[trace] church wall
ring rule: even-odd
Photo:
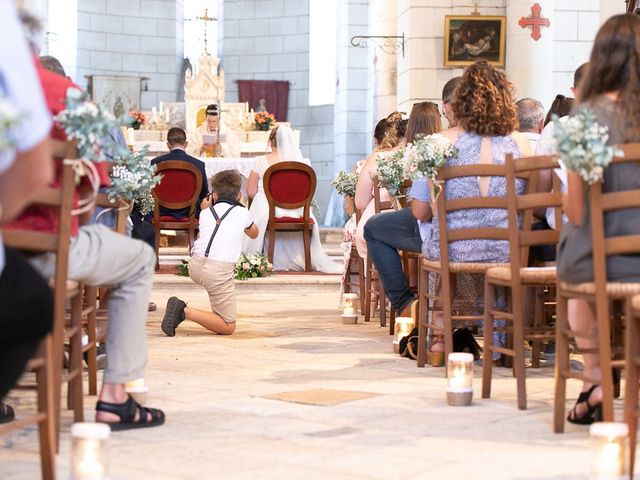
[[[149,77],[148,91],[143,91],[141,97],[141,108],[148,109],[158,105],[160,101],[184,101],[178,95],[177,91],[183,54],[183,0],[83,0],[78,3],[78,46],[76,83],[86,86],[85,74],[100,74]]]
[[[226,101],[238,102],[238,89],[236,80],[290,80],[288,120],[294,129],[299,129],[302,153],[310,159],[318,178],[315,198],[324,216],[329,199],[331,188],[329,183],[333,176],[334,141],[333,136],[334,105],[309,106],[309,2],[301,0],[218,0],[219,35],[219,53],[225,73]]]

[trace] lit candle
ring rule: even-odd
[[[449,354],[447,364],[447,377],[448,381],[447,392],[448,405],[459,406],[467,406],[471,404],[473,392],[473,388],[472,384],[473,378],[473,363],[474,359],[473,354],[467,353],[456,352]]]
[[[72,437],[71,460],[71,480],[106,480],[108,477],[107,444],[110,434],[110,430],[109,426],[103,423],[76,423],[72,425],[71,433]]]
[[[163,114],[164,108],[163,101],[160,101],[160,104],[159,111],[161,117]]]
[[[357,323],[357,294],[353,293],[344,293],[342,297],[342,319],[343,323],[348,324],[353,324]]]
[[[598,422],[591,425],[590,430],[592,460],[591,467],[591,478],[594,480],[615,480],[627,478],[627,470],[626,465],[627,449],[628,427],[625,423],[609,422]]]
[[[157,111],[156,107],[152,107],[152,119],[154,122],[157,121]]]
[[[413,318],[409,317],[396,317],[395,321],[394,330],[393,348],[395,353],[399,353],[399,344],[401,340],[405,337],[409,335],[415,326],[415,322]]]
[[[133,128],[132,127],[128,127],[130,128],[127,128],[127,142],[128,146],[133,146],[135,143],[135,132]]]

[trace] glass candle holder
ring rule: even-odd
[[[455,352],[449,354],[447,364],[447,400],[449,405],[454,406],[467,406],[471,405],[473,393],[473,366],[474,358],[473,354],[467,353]]]
[[[628,427],[626,423],[608,422],[598,422],[591,425],[590,430],[591,458],[591,474],[590,478],[594,480],[615,480],[628,478],[627,468],[628,446]]]
[[[415,326],[415,322],[413,318],[409,317],[396,317],[395,322],[394,330],[393,349],[395,353],[399,353],[399,344],[401,340],[405,337],[409,335]]]
[[[353,293],[344,293],[342,296],[342,320],[343,324],[353,324],[357,323],[358,311],[358,298],[357,294]]]
[[[103,423],[94,423],[86,422],[73,424],[71,430],[72,441],[71,452],[71,480],[108,480],[108,441],[111,431],[109,426]]]

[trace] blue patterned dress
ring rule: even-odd
[[[449,243],[449,261],[460,262],[507,263],[510,257],[508,241],[484,239],[472,239]],[[494,209],[475,209],[449,212],[447,222],[450,229],[498,227],[505,229],[508,225],[508,215],[506,210]],[[459,274],[457,280],[454,310],[470,305],[474,306],[475,313],[482,312],[484,305],[484,279],[482,275],[474,274]],[[476,165],[480,157],[480,151],[483,137],[469,132],[462,132],[456,140],[455,146],[458,151],[457,157],[447,161],[446,166]],[[446,181],[446,199],[451,200],[481,195],[477,177],[462,177]],[[504,164],[506,153],[512,153],[517,158],[522,156],[519,146],[511,136],[489,137],[494,164]],[[423,253],[428,259],[439,260],[439,225],[435,218],[425,230],[426,234],[422,247]],[[506,197],[506,179],[502,177],[490,177],[488,196]],[[495,346],[504,346],[506,338],[505,333],[494,333],[494,342]],[[496,306],[502,309],[505,305],[505,294],[497,291]],[[519,179],[515,190],[520,194],[524,193],[527,183]],[[454,328],[462,327],[469,322],[455,321]],[[437,278],[430,278],[430,286],[435,286]],[[502,326],[506,323],[499,319],[494,326]],[[494,353],[495,359],[500,355]]]

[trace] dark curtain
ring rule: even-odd
[[[287,121],[289,82],[287,81],[255,80],[238,80],[239,92],[239,102],[248,102],[250,109],[257,110],[260,100],[264,98],[267,111],[275,116],[277,121]]]

